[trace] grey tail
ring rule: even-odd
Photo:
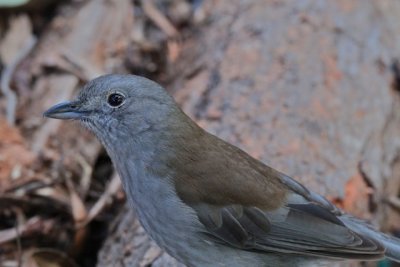
[[[381,240],[386,249],[385,254],[386,257],[396,262],[399,262],[400,264],[400,239],[396,238],[383,234],[381,234]]]
[[[342,222],[346,224],[349,228],[360,234],[365,235],[381,243],[385,248],[385,256],[390,259],[396,262],[400,262],[400,239],[387,235],[372,228],[372,226],[361,220],[346,214],[347,215],[341,216]]]

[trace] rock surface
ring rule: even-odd
[[[400,217],[387,203],[387,199],[398,196],[400,184],[400,94],[393,81],[395,77],[391,66],[400,54],[400,28],[396,26],[400,16],[400,4],[393,1],[288,1],[235,0],[231,1],[212,1],[211,10],[206,26],[202,26],[198,37],[186,41],[182,57],[170,71],[175,75],[169,88],[185,111],[201,125],[214,134],[242,148],[253,156],[299,180],[313,190],[324,195],[349,212],[369,220],[387,230],[398,230]],[[121,221],[105,244],[100,254],[98,266],[149,266],[148,255],[157,260],[154,266],[175,266],[166,255],[155,249],[135,220],[130,210],[121,216]],[[126,254],[120,254],[128,248],[133,248]],[[345,263],[339,266],[359,266]]]

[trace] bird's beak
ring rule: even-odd
[[[61,119],[65,120],[68,119],[79,119],[83,117],[87,112],[81,109],[81,103],[78,101],[73,101],[69,102],[64,102],[57,104],[53,106],[43,113],[43,116],[50,118]]]

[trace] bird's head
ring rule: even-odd
[[[82,89],[75,101],[63,102],[52,107],[45,112],[44,116],[57,119],[66,119],[79,120],[92,131],[93,131],[102,142],[106,144],[116,139],[127,138],[131,139],[147,131],[155,131],[160,130],[172,124],[171,117],[175,120],[177,115],[182,113],[172,98],[160,85],[148,79],[142,77],[131,75],[103,75],[91,81]]]

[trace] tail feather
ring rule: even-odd
[[[394,261],[399,262],[400,262],[400,239],[396,238],[383,234],[381,234],[382,242],[386,249],[385,254],[386,257]]]
[[[400,262],[400,239],[385,234],[374,229],[372,226],[361,220],[347,215],[345,215],[340,218],[344,224],[354,231],[360,234],[365,235],[371,238],[380,242],[385,248],[385,256],[390,259],[396,262]]]

